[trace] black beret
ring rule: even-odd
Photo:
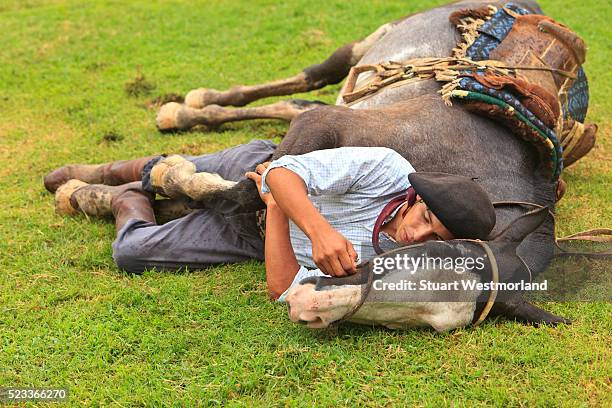
[[[495,225],[496,221],[496,216],[494,208],[488,195],[477,183],[468,177],[436,172],[418,172],[409,174],[409,180],[416,193],[420,196],[428,207],[456,239],[478,239],[485,240]]]

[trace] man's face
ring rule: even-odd
[[[454,239],[453,235],[448,230],[417,195],[417,201],[412,207],[404,209],[402,214],[403,218],[396,231],[395,238],[397,242],[406,245],[432,240],[449,240]]]

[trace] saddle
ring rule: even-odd
[[[586,47],[583,40],[565,26],[545,16],[533,14],[511,3],[499,9],[493,6],[461,10],[450,14],[449,21],[457,27],[462,37],[449,58],[420,58],[402,62],[392,62],[354,67],[349,74],[343,98],[348,103],[353,103],[391,85],[397,86],[409,81],[434,79],[444,84],[440,92],[448,105],[460,100],[467,110],[488,117],[509,127],[515,134],[535,147],[540,153],[542,170],[554,180],[558,179],[564,166],[568,166],[586,154],[594,145],[597,126],[583,124],[588,104],[588,81],[581,67],[585,59]],[[365,71],[375,71],[374,75],[360,89],[354,90],[357,77]]]

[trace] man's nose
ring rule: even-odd
[[[424,226],[417,229],[414,234],[414,240],[417,242],[423,242],[432,239],[434,235],[433,233],[433,229],[429,226]]]

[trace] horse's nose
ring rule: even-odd
[[[303,313],[300,317],[296,322],[302,325],[306,325],[311,328],[319,328],[326,327],[327,325],[320,316],[314,315],[308,315],[308,313],[306,313],[306,317]]]
[[[308,321],[298,317],[297,320],[295,320],[293,321],[301,325],[305,325],[309,322]],[[292,315],[292,309],[290,304],[288,303],[287,302],[288,313],[291,320],[293,320]]]

